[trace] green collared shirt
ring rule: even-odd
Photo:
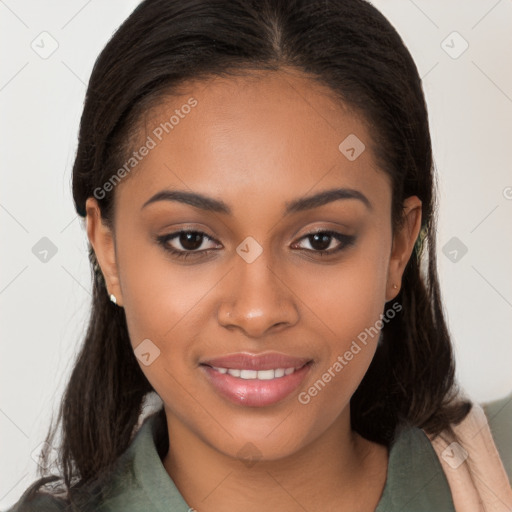
[[[116,469],[111,476],[108,486],[87,497],[83,510],[101,512],[190,512],[190,508],[161,463],[167,448],[167,431],[159,413],[147,417],[128,448],[117,462]],[[424,432],[418,428],[405,428],[397,436],[390,449],[387,479],[383,493],[375,512],[455,512],[449,486],[437,456]],[[512,395],[484,407],[499,452],[510,480],[512,480]],[[26,503],[25,494],[9,512],[58,512],[66,510],[65,504],[55,498],[41,495],[31,503]]]

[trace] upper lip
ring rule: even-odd
[[[210,366],[230,369],[267,370],[281,368],[300,368],[312,360],[309,359],[291,356],[285,354],[274,352],[267,352],[258,354],[244,353],[235,353],[201,361],[201,364]]]

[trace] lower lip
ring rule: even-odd
[[[201,366],[209,381],[218,393],[233,403],[250,407],[262,407],[272,405],[282,400],[296,390],[304,379],[310,368],[309,363],[304,366],[292,374],[270,380],[248,379],[243,379],[231,376],[227,373],[223,374],[206,365]]]

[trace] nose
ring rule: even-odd
[[[236,263],[236,269],[230,273],[229,288],[225,291],[230,295],[230,300],[223,300],[218,310],[218,321],[220,325],[229,329],[240,329],[247,337],[256,338],[261,337],[274,331],[276,332],[296,324],[299,318],[299,312],[293,294],[285,280],[276,270],[270,267],[267,260],[264,256],[265,251],[254,262],[248,263],[241,258]]]

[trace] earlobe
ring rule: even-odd
[[[104,277],[107,289],[105,291],[111,299],[113,295],[115,298],[115,304],[122,307],[122,295],[120,287],[116,257],[115,251],[114,236],[113,232],[103,221],[101,215],[101,211],[95,198],[91,197],[86,200],[86,223],[87,235],[90,243],[93,248],[99,266]]]
[[[410,196],[403,201],[403,213],[404,221],[401,227],[395,233],[393,237],[392,248],[389,264],[388,273],[388,278],[386,294],[386,301],[392,300],[398,293],[404,270],[410,258],[421,228],[422,212],[422,201],[416,196]]]

